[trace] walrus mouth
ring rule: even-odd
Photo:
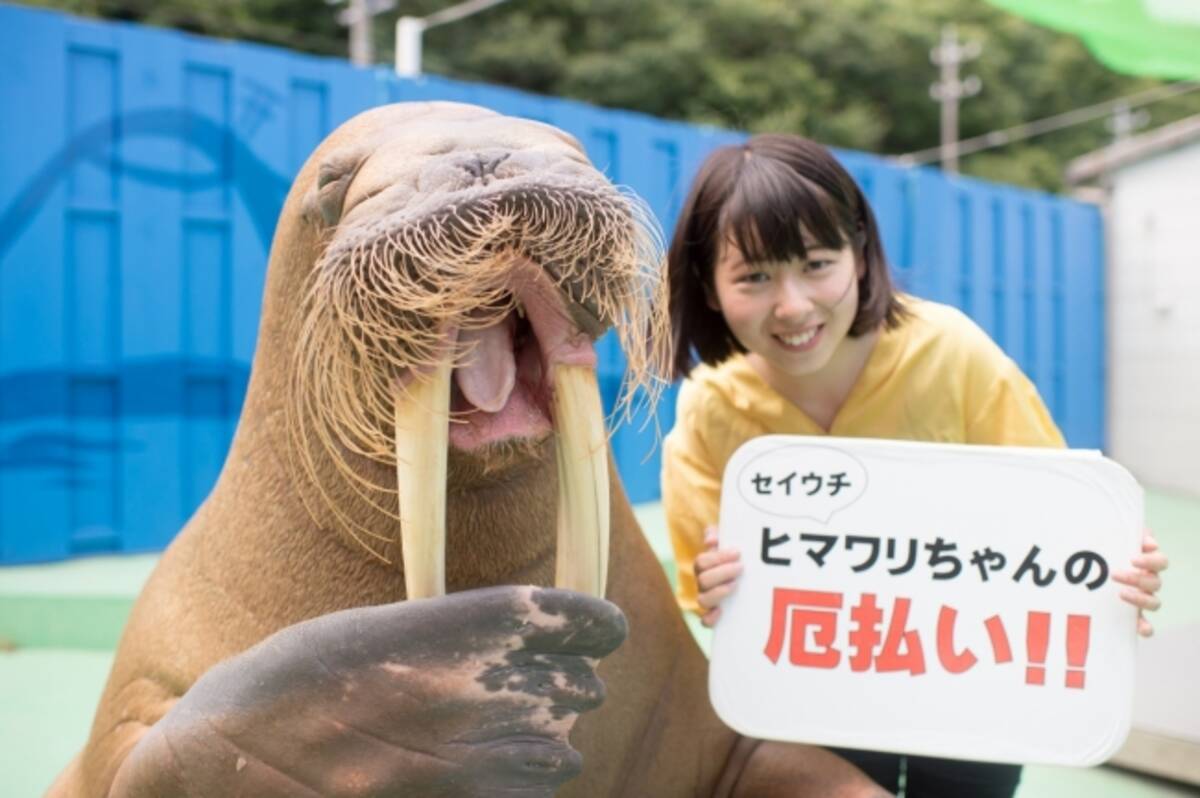
[[[502,440],[519,437],[540,437],[552,432],[554,379],[555,368],[572,365],[595,369],[596,357],[590,333],[580,327],[567,309],[572,300],[563,297],[539,266],[527,260],[514,269],[511,299],[503,303],[514,307],[508,314],[487,326],[457,331],[455,344],[461,354],[453,370],[450,392],[450,446],[461,449],[475,449]]]
[[[453,207],[415,223],[373,225],[357,245],[335,239],[315,271],[298,337],[294,417],[302,467],[318,482],[313,449],[321,450],[356,496],[399,521],[406,586],[409,599],[444,593],[446,465],[449,448],[474,450],[507,440],[554,437],[559,476],[557,585],[601,596],[607,579],[609,493],[606,433],[592,341],[610,324],[618,329],[628,362],[623,407],[629,411],[635,386],[653,401],[665,373],[664,284],[659,266],[660,241],[650,216],[638,202],[606,185],[574,191],[530,187]],[[393,540],[358,524],[336,506],[334,487],[317,485],[322,497],[358,541],[385,560],[366,539]],[[388,490],[355,464],[361,458],[395,466],[395,488]],[[397,494],[399,513],[389,510],[381,494]]]
[[[428,375],[396,390],[396,456],[404,567],[408,597],[417,598],[444,594],[444,520],[446,453],[448,446],[470,449],[505,439],[555,433],[559,486],[556,586],[602,596],[607,580],[609,529],[609,489],[602,405],[595,373],[596,357],[590,336],[572,322],[563,297],[541,267],[524,260],[512,270],[513,311],[494,323],[451,336],[459,349],[471,349],[461,361],[444,361]]]

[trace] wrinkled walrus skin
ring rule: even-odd
[[[212,493],[162,556],[129,618],[86,746],[48,791],[55,798],[198,798],[312,796],[540,796],[666,798],[677,796],[878,796],[884,794],[856,769],[823,749],[746,740],[721,724],[706,699],[707,664],[683,623],[659,564],[641,534],[609,457],[612,523],[607,601],[553,588],[557,483],[552,434],[449,453],[445,597],[406,601],[397,520],[371,507],[349,483],[334,478],[330,457],[315,455],[313,470],[326,495],[319,500],[297,461],[287,408],[307,279],[340,235],[382,235],[399,209],[423,213],[461,201],[464,191],[496,191],[550,171],[559,190],[604,184],[572,138],[545,125],[505,117],[472,106],[435,103],[379,107],[350,120],[326,139],[300,172],[283,209],[271,251],[258,344],[243,413],[227,461]],[[357,472],[384,486],[395,465],[342,452]]]

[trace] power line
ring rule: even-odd
[[[508,0],[466,0],[421,18],[402,15],[396,22],[395,54],[395,71],[398,76],[413,78],[421,76],[422,67],[422,41],[424,32],[431,28],[460,20],[503,3]]]
[[[426,31],[433,27],[457,21],[507,1],[505,0],[468,0],[453,6],[442,9],[429,15],[424,18],[424,27]]]
[[[1023,140],[1046,133],[1109,116],[1117,109],[1123,106],[1129,109],[1183,95],[1200,89],[1200,81],[1181,81],[1100,103],[1072,110],[1041,119],[958,141],[953,145],[958,155],[966,155]],[[922,165],[938,160],[943,152],[942,145],[895,156],[896,160],[905,165]]]

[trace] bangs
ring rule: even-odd
[[[807,250],[812,246],[840,250],[850,242],[839,214],[839,206],[826,191],[785,165],[771,158],[751,156],[743,158],[733,189],[722,209],[718,224],[724,239],[732,240],[747,263],[784,262],[796,259],[807,259]]]

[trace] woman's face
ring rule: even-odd
[[[827,365],[845,340],[856,315],[858,304],[858,265],[853,248],[847,245],[837,250],[815,244],[807,247],[807,259],[782,262],[747,264],[736,246],[727,241],[718,258],[713,274],[714,293],[709,303],[722,313],[735,338],[750,352],[762,358],[767,366],[783,377],[813,376]]]

